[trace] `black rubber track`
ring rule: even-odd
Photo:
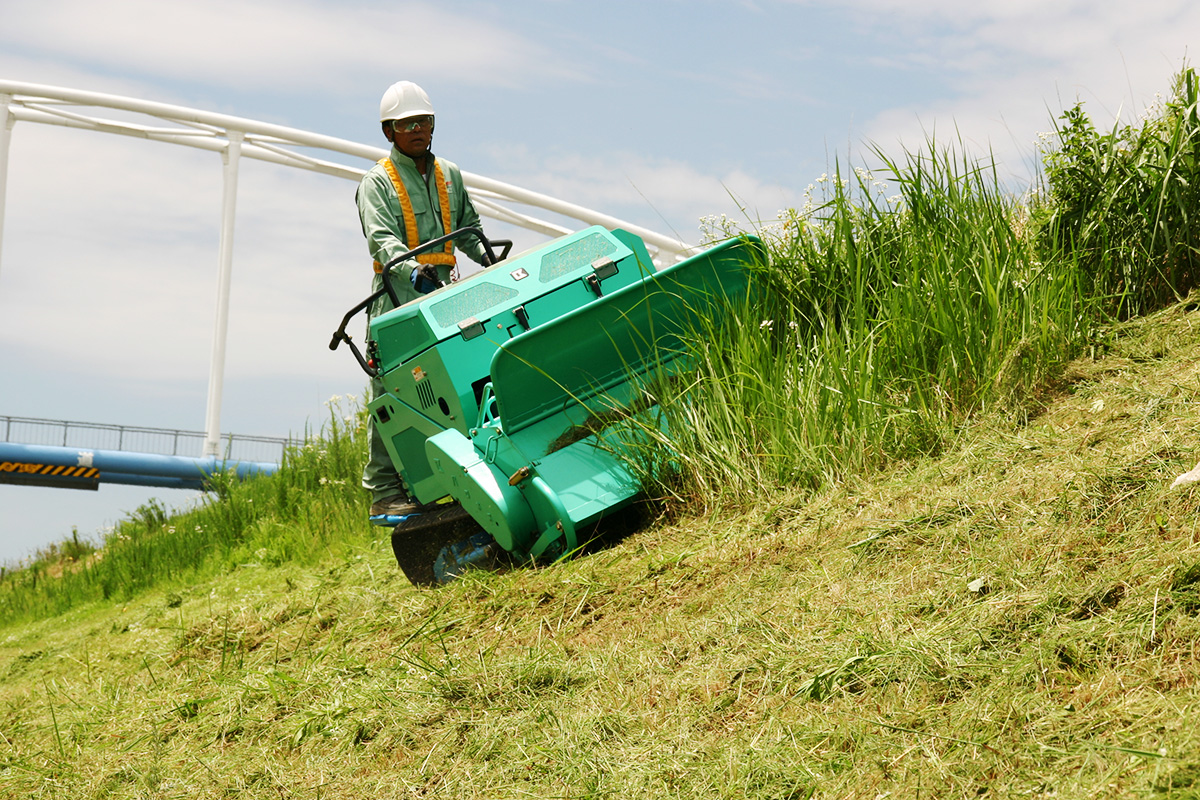
[[[412,584],[419,586],[437,585],[433,570],[434,563],[442,548],[469,537],[481,529],[459,503],[432,506],[430,511],[410,516],[397,525],[392,532],[391,537],[393,552],[400,568]]]

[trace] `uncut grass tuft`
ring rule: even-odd
[[[717,497],[752,497],[764,490],[799,486],[813,489],[853,474],[936,453],[972,415],[1000,412],[1019,418],[1038,412],[1041,392],[1065,362],[1089,341],[1099,316],[1081,292],[1074,262],[1043,262],[1037,243],[1024,234],[1025,214],[1002,190],[992,163],[974,164],[930,142],[930,153],[884,163],[884,177],[857,169],[852,180],[836,174],[829,180],[828,197],[804,213],[792,212],[774,227],[757,231],[770,244],[771,260],[754,271],[757,289],[748,301],[689,335],[693,368],[677,379],[649,390],[666,423],[647,422],[630,443],[631,457],[650,481],[657,479],[685,505]],[[880,182],[899,188],[897,196],[883,197]],[[636,456],[640,439],[652,453]]]

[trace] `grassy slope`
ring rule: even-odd
[[[1025,426],[977,424],[947,454],[811,497],[763,497],[752,507],[652,527],[606,550],[547,569],[475,576],[438,590],[413,590],[395,570],[386,542],[320,568],[244,566],[221,580],[143,597],[122,607],[88,607],[50,621],[0,631],[0,789],[3,797],[481,797],[1125,797],[1200,797],[1200,598],[1181,570],[1200,563],[1199,489],[1167,488],[1200,457],[1194,410],[1200,397],[1200,314],[1177,308],[1131,326],[1099,358],[1072,365],[1059,397]]]

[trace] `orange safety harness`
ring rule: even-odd
[[[405,241],[410,244],[410,249],[420,245],[419,233],[411,199],[391,159],[386,157],[379,160],[378,164],[385,168],[394,187],[402,210],[406,236]],[[441,164],[434,158],[434,178],[436,183],[444,233],[452,231],[450,206],[447,187]],[[433,252],[417,255],[416,260],[422,264],[447,265],[454,266],[456,262],[453,241],[447,241],[442,252]],[[383,265],[375,260],[373,269],[377,273],[382,273]]]

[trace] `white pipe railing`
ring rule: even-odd
[[[242,156],[358,181],[367,169],[316,158],[287,148],[306,147],[368,160],[372,164],[388,154],[386,149],[329,136],[223,114],[119,96],[43,85],[0,80],[0,98],[15,121],[26,121],[106,132],[221,152],[227,148],[229,131],[243,133]],[[473,173],[463,171],[464,182],[474,198],[483,192],[498,201],[521,204],[585,223],[624,228],[644,239],[652,255],[662,263],[673,263],[695,252],[695,248],[682,241],[585,207]],[[562,226],[487,204],[487,216],[545,234],[561,235]],[[105,108],[149,116],[181,127],[155,127],[85,114],[62,108]]]
[[[116,134],[218,152],[222,155],[224,174],[216,315],[206,414],[206,437],[203,456],[214,455],[220,440],[219,424],[227,332],[238,166],[243,157],[358,181],[374,162],[388,155],[385,149],[288,127],[184,107],[107,94],[0,79],[0,253],[2,257],[5,200],[11,132],[17,121]],[[464,182],[481,215],[552,237],[572,232],[569,228],[509,207],[514,203],[588,224],[623,228],[640,237],[660,267],[683,259],[697,249],[681,241],[588,208],[473,173],[463,172]],[[369,161],[366,167],[352,166],[294,151],[298,146]],[[156,125],[98,116],[99,108],[154,118]]]

